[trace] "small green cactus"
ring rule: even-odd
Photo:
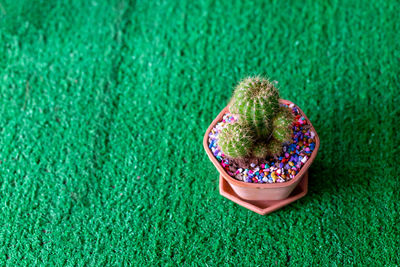
[[[267,144],[263,142],[259,142],[255,144],[252,151],[253,155],[255,158],[264,159],[270,154],[270,150],[269,149],[268,144]]]
[[[282,143],[279,141],[275,139],[270,139],[267,146],[267,155],[274,156],[279,156],[281,154],[282,150]]]
[[[273,127],[272,136],[274,139],[282,143],[285,143],[290,141],[292,136],[292,129],[291,127],[294,119],[294,115],[286,108],[285,107],[281,107],[272,122]]]
[[[250,155],[253,147],[254,141],[252,134],[251,129],[243,123],[239,122],[234,122],[236,123],[229,124],[220,132],[219,137],[219,145],[224,153],[228,156],[234,158],[244,158]]]
[[[248,78],[241,81],[237,86],[234,92],[230,106],[230,113],[238,114],[254,129],[258,139],[265,139],[270,136],[272,128],[270,122],[275,115],[279,108],[279,93],[275,86],[269,80],[258,77]]]
[[[292,125],[294,117],[288,108],[283,107],[279,107],[279,92],[269,80],[259,77],[243,79],[237,86],[229,105],[230,112],[234,114],[238,117],[238,121],[232,124],[228,124],[221,132],[219,136],[219,144],[223,152],[228,156],[232,158],[241,158],[252,157],[264,159],[268,156],[279,156],[282,152],[282,144],[291,140],[292,130]]]

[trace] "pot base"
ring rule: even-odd
[[[242,206],[261,215],[265,215],[283,207],[299,199],[307,194],[308,188],[308,170],[300,182],[292,192],[287,199],[279,200],[274,200],[254,201],[244,200],[239,197],[233,190],[231,186],[225,180],[220,174],[219,179],[219,190],[221,195]]]

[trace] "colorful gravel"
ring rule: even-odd
[[[221,165],[227,172],[230,175],[238,180],[251,183],[281,183],[293,179],[310,157],[315,147],[315,133],[311,131],[308,123],[305,118],[301,115],[296,106],[292,105],[281,105],[290,108],[295,116],[293,123],[292,143],[283,145],[281,156],[274,158],[266,158],[265,163],[257,164],[252,163],[249,168],[235,168],[228,158],[224,154],[218,144],[218,135],[223,128],[229,123],[233,123],[237,120],[233,114],[227,113],[223,116],[223,120],[216,125],[209,134],[209,147],[212,151],[214,155]]]

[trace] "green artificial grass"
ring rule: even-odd
[[[129,264],[138,265],[262,265],[363,265],[370,266],[399,264],[400,216],[399,126],[400,108],[400,3],[395,1],[235,1],[24,1],[7,0],[0,3],[0,265],[96,266]],[[321,139],[320,151],[310,170],[308,196],[267,216],[260,216],[220,196],[218,190],[218,173],[203,151],[202,139],[206,129],[230,98],[233,87],[241,78],[258,74],[279,81],[281,96],[298,104],[311,120]]]

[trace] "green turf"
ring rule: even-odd
[[[400,213],[399,128],[400,106],[400,3],[395,1],[193,1],[67,1],[23,1],[7,0],[0,3],[0,265],[115,265],[131,263],[137,265],[262,265],[399,265]],[[255,74],[266,75],[278,81],[282,97],[298,104],[312,121],[321,139],[320,151],[311,169],[308,195],[287,207],[264,217],[247,210],[220,196],[218,190],[218,173],[203,151],[202,140],[205,130],[228,101],[234,84],[243,77]]]

